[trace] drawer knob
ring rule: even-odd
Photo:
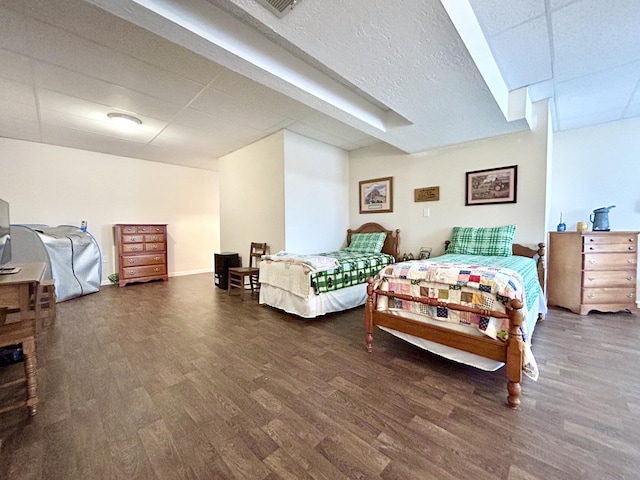
[[[157,267],[153,270],[157,272],[159,271],[159,268]]]
[[[632,298],[633,296],[634,295],[630,293],[628,294],[627,295],[628,298]]]
[[[633,279],[633,277],[629,276],[627,278],[628,281],[632,281]]]
[[[634,259],[628,259],[627,262],[631,264],[635,264],[636,260]]]
[[[588,279],[589,281],[593,281],[596,279],[593,277],[589,277]]]
[[[588,294],[587,297],[590,298],[594,298],[594,294]]]
[[[595,264],[596,262],[596,260],[592,259],[588,261],[590,262],[588,263]]]
[[[632,250],[633,252],[634,248],[633,246],[629,246],[628,248],[631,252]]]
[[[153,245],[152,244],[151,249],[157,249],[157,245]]]
[[[132,245],[131,250],[134,251],[138,250],[138,247],[137,246],[133,246]]]
[[[135,259],[128,259],[128,263],[132,264],[135,263]]]
[[[594,242],[594,238],[590,238],[589,240],[590,242]]]
[[[594,250],[594,248],[593,247],[589,247],[589,250]]]

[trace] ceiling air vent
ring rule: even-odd
[[[280,18],[284,17],[298,2],[298,0],[257,0],[257,2],[261,4],[274,14]]]

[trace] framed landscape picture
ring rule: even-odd
[[[516,203],[517,185],[517,165],[506,167],[468,172],[466,174],[466,194],[465,205],[476,205],[506,203]]]
[[[385,177],[376,179],[361,181],[359,183],[359,189],[360,213],[372,213],[393,212],[393,177]]]

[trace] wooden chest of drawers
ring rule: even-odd
[[[636,296],[638,232],[551,232],[549,241],[548,290],[548,305],[553,306],[560,306],[585,316],[590,311],[612,312],[624,310],[637,312]]]
[[[118,259],[118,266],[119,286],[122,287],[131,282],[144,282],[161,279],[167,281],[167,224],[116,224],[115,229],[115,234]]]

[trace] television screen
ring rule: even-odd
[[[10,227],[9,212],[9,203],[1,199],[0,200],[0,265],[3,265],[11,261]]]

